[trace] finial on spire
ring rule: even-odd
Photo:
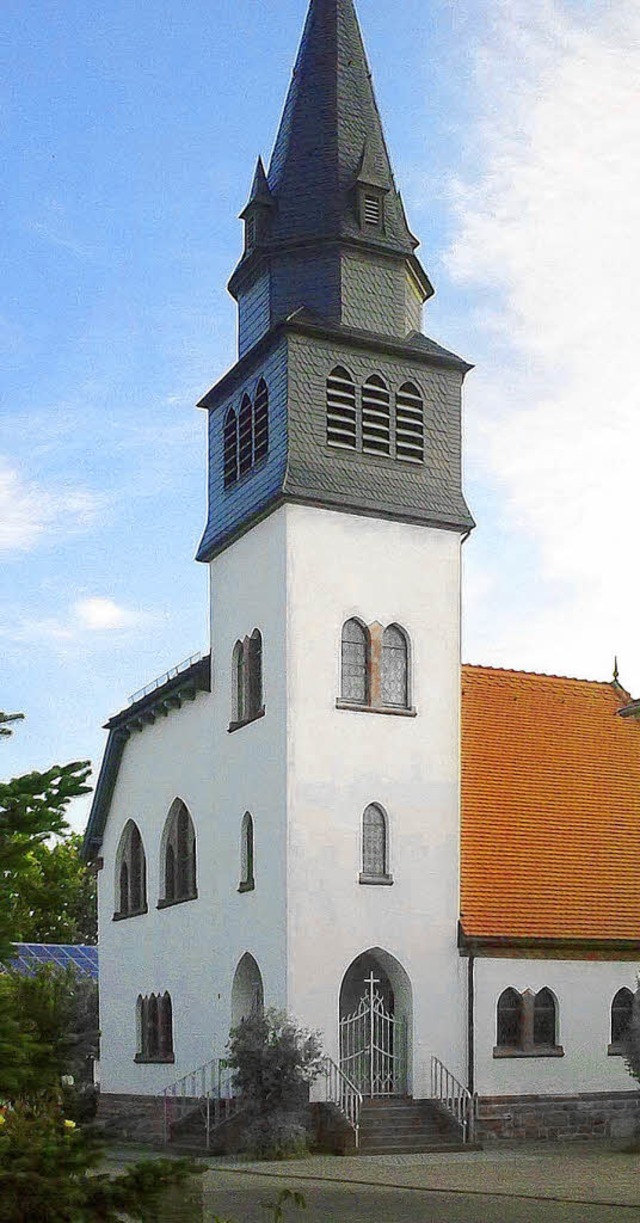
[[[618,659],[617,654],[614,658],[613,681],[614,686],[620,687],[619,679],[620,671],[619,673]]]

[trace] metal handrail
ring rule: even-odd
[[[431,1097],[439,1102],[455,1119],[462,1129],[464,1143],[471,1143],[474,1139],[474,1101],[470,1092],[447,1068],[437,1057],[431,1056]]]
[[[325,1081],[325,1101],[334,1104],[341,1112],[354,1132],[356,1151],[359,1146],[360,1115],[363,1102],[363,1095],[357,1087],[331,1058],[327,1056],[323,1059],[322,1070]]]
[[[238,1110],[239,1104],[233,1088],[233,1072],[225,1058],[215,1058],[189,1073],[164,1089],[164,1143],[168,1144],[171,1127],[199,1107],[203,1108],[206,1128],[206,1145],[209,1150],[212,1129],[222,1121]]]
[[[159,676],[129,697],[129,705],[134,704],[146,696],[151,694],[170,680],[177,677],[196,663],[202,660],[202,652],[197,652],[182,661]]]

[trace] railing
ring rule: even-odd
[[[233,1091],[233,1072],[225,1059],[215,1058],[201,1067],[187,1074],[164,1090],[164,1141],[166,1145],[174,1128],[196,1112],[200,1112],[205,1128],[207,1149],[209,1149],[212,1130],[238,1110],[239,1102]]]
[[[463,1140],[466,1144],[474,1141],[474,1100],[468,1089],[458,1081],[437,1057],[431,1056],[431,1097],[439,1102],[455,1119],[462,1129]]]
[[[202,653],[198,652],[178,664],[133,694],[129,698],[129,704],[134,704],[146,696],[151,694],[170,680],[176,677],[202,659]]]
[[[356,1151],[359,1145],[360,1114],[363,1102],[363,1095],[355,1085],[331,1058],[324,1057],[322,1072],[325,1082],[325,1099],[327,1103],[332,1103],[338,1108],[354,1131]]]

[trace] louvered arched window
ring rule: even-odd
[[[239,473],[241,477],[251,470],[253,463],[253,407],[249,396],[245,395],[242,401],[239,418]]]
[[[230,408],[225,417],[223,438],[224,450],[224,487],[229,488],[237,482],[238,476],[238,424],[235,410]]]
[[[258,385],[256,394],[254,416],[254,460],[256,464],[268,455],[269,443],[269,393],[265,380],[261,379]]]
[[[183,801],[177,798],[172,805],[166,822],[162,840],[162,850],[163,860],[161,874],[164,878],[164,895],[161,899],[160,906],[191,900],[197,898],[196,871],[196,842],[195,829],[189,812]]]
[[[357,417],[355,384],[349,372],[343,367],[336,367],[329,376],[327,382],[327,442],[331,445],[355,450],[357,443]]]
[[[506,1048],[521,1049],[523,1042],[523,999],[521,994],[512,988],[508,988],[500,996],[497,1006],[497,1036],[496,1043],[499,1048]]]
[[[368,629],[353,617],[343,625],[342,633],[341,670],[341,696],[342,700],[356,704],[369,705],[369,679],[370,641]]]
[[[114,915],[118,919],[137,915],[147,911],[146,884],[146,860],[141,836],[138,827],[133,821],[129,821],[122,833],[116,857],[116,895],[118,907]]]
[[[543,988],[535,996],[533,1012],[533,1046],[552,1047],[556,1045],[556,1004],[554,996],[549,989]]]
[[[409,708],[409,648],[406,633],[397,625],[391,625],[384,630],[382,641],[381,672],[381,697],[383,705],[400,708]]]
[[[424,462],[424,405],[422,397],[417,387],[412,383],[405,383],[396,394],[396,458],[412,462]]]
[[[378,804],[370,804],[366,809],[363,816],[362,841],[362,869],[361,882],[381,879],[385,880],[389,877],[388,864],[388,835],[386,814]]]
[[[250,813],[246,812],[243,817],[241,827],[240,864],[240,870],[241,876],[238,890],[242,892],[253,890],[255,886],[254,865],[254,828],[253,819]]]
[[[389,391],[383,379],[378,375],[373,375],[364,384],[362,390],[362,443],[363,451],[374,454],[390,455],[390,398]]]
[[[611,1005],[611,1037],[610,1042],[612,1052],[623,1045],[633,1016],[634,996],[631,990],[627,988],[622,988],[616,994]]]

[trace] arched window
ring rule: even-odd
[[[342,632],[341,673],[341,700],[356,704],[369,705],[369,660],[370,650],[369,631],[354,617],[344,624]]]
[[[614,997],[611,1008],[611,1030],[610,1051],[620,1050],[625,1041],[626,1035],[633,1016],[634,996],[631,990],[627,988],[621,988]]]
[[[240,864],[241,868],[241,875],[239,889],[240,893],[255,889],[254,864],[254,828],[253,819],[250,813],[246,812],[243,817],[241,828]]]
[[[262,636],[259,630],[255,628],[249,640],[248,695],[248,718],[254,718],[261,711],[263,702],[262,663]]]
[[[197,898],[196,867],[196,839],[194,825],[188,810],[182,800],[176,799],[170,809],[164,828],[161,845],[162,862],[161,867],[161,878],[164,878],[164,896],[160,899],[159,907]]]
[[[496,1043],[499,1048],[521,1049],[523,1044],[523,1000],[521,994],[512,988],[508,988],[500,996],[497,1006],[497,1036]]]
[[[153,994],[147,997],[138,996],[136,1007],[136,1021],[137,1041],[136,1062],[174,1062],[172,1001],[169,995],[166,991],[163,996]]]
[[[239,418],[239,471],[240,477],[250,471],[253,464],[253,408],[249,396],[245,394],[242,401]]]
[[[246,716],[246,654],[244,642],[237,641],[234,648],[232,664],[233,678],[233,721],[239,723],[245,722]]]
[[[169,993],[165,992],[159,1003],[159,1046],[160,1054],[163,1060],[168,1060],[173,1057],[173,1024],[172,1003]]]
[[[535,996],[533,1012],[533,1046],[552,1047],[556,1045],[556,1005],[554,996],[549,989],[543,988]]]
[[[362,446],[364,451],[369,453],[386,455],[390,455],[390,398],[388,389],[382,378],[378,375],[373,375],[364,384],[362,390]]]
[[[261,716],[264,712],[263,671],[263,644],[260,629],[255,629],[251,635],[235,645],[232,662],[233,684],[232,721],[230,729],[235,729]]]
[[[402,708],[407,708],[409,704],[408,667],[408,642],[405,632],[397,624],[385,628],[382,639],[381,677],[381,697],[383,705]]]
[[[355,450],[357,443],[357,417],[355,384],[349,372],[343,367],[336,367],[327,378],[327,442],[331,445]]]
[[[116,898],[119,906],[114,915],[118,919],[137,915],[147,911],[146,886],[146,860],[140,832],[136,824],[130,820],[123,831],[116,856]]]
[[[255,431],[254,450],[255,464],[267,456],[269,444],[269,394],[265,380],[261,379],[257,388],[255,403],[254,424]]]
[[[223,437],[224,451],[223,472],[225,489],[235,484],[238,478],[238,424],[235,412],[231,407],[225,416]]]
[[[363,816],[362,851],[362,870],[361,881],[370,881],[388,878],[388,839],[386,815],[380,806],[376,804],[370,804],[366,809]]]
[[[396,394],[396,458],[412,462],[424,462],[424,405],[422,397],[416,386],[411,383],[405,383]]]

